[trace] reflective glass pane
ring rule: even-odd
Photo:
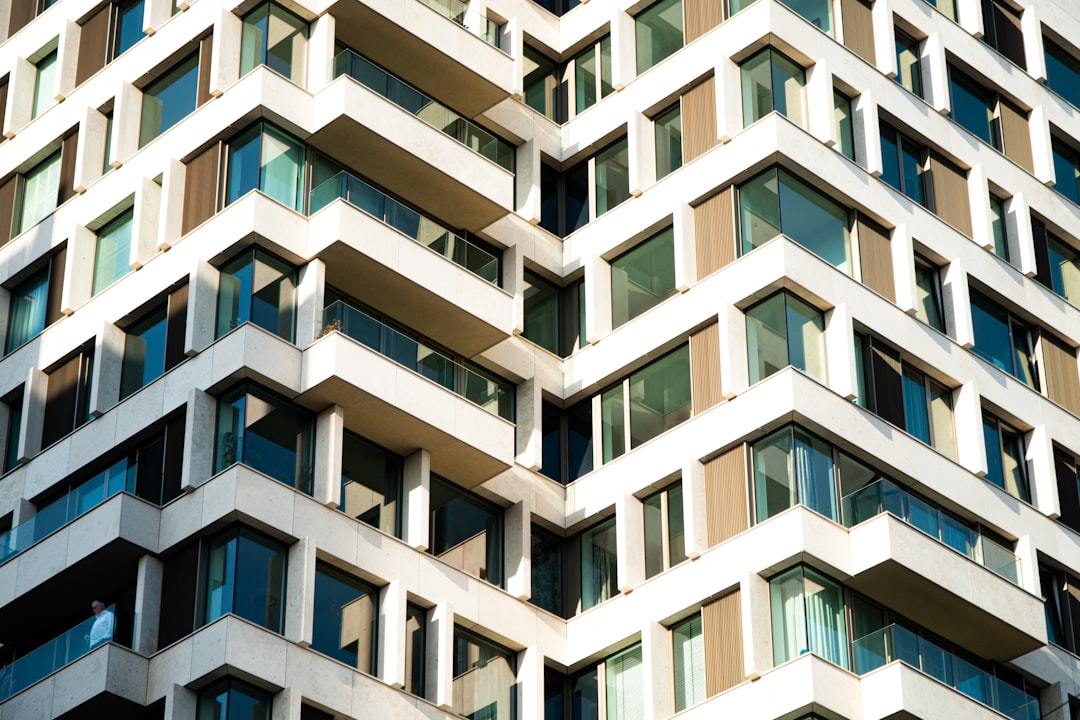
[[[575,73],[574,77],[575,93],[575,112],[579,114],[597,102],[597,83],[596,50],[595,45],[591,47],[577,56],[574,61]]]
[[[780,234],[779,183],[776,170],[769,170],[748,181],[739,187],[739,199],[741,242],[741,250],[744,255]]]
[[[793,445],[791,428],[783,428],[752,445],[752,456],[754,479],[754,492],[757,522],[761,522],[778,513],[796,504],[797,500],[792,464],[791,452]]]
[[[617,571],[616,528],[614,517],[581,533],[581,610],[587,610],[611,598],[618,592]]]
[[[994,247],[994,253],[999,257],[1006,261],[1010,260],[1007,238],[1007,232],[1005,218],[1005,213],[1002,200],[992,195],[990,197],[990,209]]]
[[[21,204],[16,234],[23,232],[41,221],[56,209],[60,190],[61,151],[57,151],[26,173],[23,178]]]
[[[832,0],[782,0],[782,2],[809,22],[824,32],[830,35],[834,35],[833,22],[833,13]]]
[[[644,694],[643,688],[645,680],[643,670],[641,645],[638,644],[605,660],[605,678],[606,720],[645,720]]]
[[[1080,157],[1074,149],[1066,145],[1056,138],[1052,138],[1052,146],[1056,181],[1053,188],[1072,202],[1080,204],[1080,185],[1078,181],[1080,177]]]
[[[118,6],[117,10],[116,25],[114,40],[113,57],[118,57],[132,47],[143,37],[144,0],[130,0]]]
[[[784,294],[786,304],[787,346],[789,363],[821,382],[826,382],[826,374],[823,315],[819,311],[791,295]]]
[[[378,606],[378,591],[373,586],[327,565],[320,563],[316,565],[312,638],[311,648],[366,673],[373,673],[377,632]]]
[[[232,613],[280,634],[283,627],[285,568],[285,550],[277,543],[244,528],[219,537],[212,542],[209,553],[207,581],[204,610],[204,622],[208,623],[225,614]]]
[[[657,493],[642,500],[643,512],[645,572],[647,578],[652,577],[660,573],[665,569],[664,546],[664,534],[663,493]]]
[[[165,359],[165,344],[167,321],[167,305],[161,306],[127,329],[125,339],[121,378],[120,398],[124,398],[162,375],[164,371]]]
[[[630,197],[629,189],[628,154],[627,140],[624,138],[597,154],[594,159],[595,165],[595,216],[601,215]]]
[[[532,524],[530,537],[531,545],[531,590],[529,602],[557,615],[563,615],[563,580],[562,576],[563,560],[563,539]]]
[[[479,720],[513,720],[516,716],[516,658],[512,652],[459,627],[454,628],[453,675],[453,709],[458,715]]]
[[[840,152],[851,160],[855,161],[854,136],[852,114],[851,100],[838,92],[834,92],[834,115],[836,124],[837,148]],[[831,2],[826,1],[825,4],[831,8]]]
[[[672,228],[668,228],[615,259],[611,264],[612,324],[616,328],[641,314],[675,293],[674,244],[674,232]]]
[[[528,46],[525,46],[523,59],[524,73],[523,91],[525,103],[550,119],[559,122],[559,103],[558,66],[555,62]]]
[[[704,647],[701,615],[697,615],[672,628],[672,647],[675,696],[675,708],[677,712],[703,701],[706,696],[704,660]]]
[[[630,448],[635,447],[688,419],[691,414],[691,391],[689,345],[685,344],[629,376]]]
[[[770,58],[772,50],[766,49],[744,62],[741,66],[743,101],[743,112],[744,126],[748,126],[770,113],[773,109],[772,79]]]
[[[940,289],[938,271],[934,268],[916,260],[915,266],[916,280],[916,317],[937,330],[944,332],[945,328],[942,315]]]
[[[100,229],[97,236],[94,264],[92,294],[96,294],[110,285],[131,271],[131,246],[134,208],[126,211]]]
[[[503,576],[502,558],[503,538],[502,510],[440,478],[433,477],[431,481],[430,510],[430,552],[449,564],[469,574],[496,585],[501,585]]]
[[[895,29],[895,42],[897,58],[898,73],[895,78],[897,82],[917,96],[922,97],[922,89],[921,66],[919,55],[919,43],[902,31]]]
[[[553,353],[559,353],[559,288],[527,270],[524,273],[524,325],[523,336]]]
[[[49,267],[47,265],[10,291],[9,302],[8,326],[4,353],[9,353],[34,337],[44,329],[46,318],[46,309],[49,279]]]
[[[681,108],[677,106],[656,118],[654,123],[656,160],[656,175],[658,180],[682,166],[682,149]]]
[[[805,183],[783,171],[778,171],[781,227],[784,234],[810,251],[844,272],[850,274],[848,239],[848,214],[846,209],[822,195]]]
[[[882,125],[880,131],[880,140],[883,169],[880,179],[896,189],[902,191],[902,181],[898,139],[896,132],[892,128]]]
[[[160,78],[143,89],[142,114],[140,130],[140,148],[154,139],[195,110],[197,97],[199,53],[195,52],[180,62]]]
[[[1080,107],[1080,63],[1068,51],[1044,37],[1043,39],[1046,59],[1047,85],[1075,106]]]
[[[807,126],[804,95],[805,75],[803,68],[776,51],[771,51],[772,66],[771,71],[774,108],[793,122],[803,128]]]
[[[1000,369],[1010,374],[1014,374],[1008,316],[1002,309],[976,293],[971,293],[971,306],[975,343],[971,350]]]
[[[51,107],[57,102],[54,95],[56,80],[58,50],[53,50],[37,62],[35,66],[36,70],[32,111],[32,118],[35,118]]]
[[[785,295],[780,293],[751,308],[746,312],[748,357],[751,385],[784,368],[789,364],[788,356]]]
[[[293,338],[295,315],[297,274],[294,268],[261,250],[256,250],[245,253],[221,267],[219,282],[217,333],[218,338],[244,322],[252,322],[262,328],[291,342]]]
[[[397,535],[403,467],[402,459],[346,430],[343,435],[341,477],[342,484],[340,510],[357,519],[392,535]]]
[[[601,397],[602,429],[602,462],[606,463],[613,459],[622,455],[626,449],[626,427],[623,384],[620,384],[602,393]]]
[[[1057,293],[1075,304],[1080,303],[1080,254],[1070,246],[1051,236],[1047,238],[1047,242],[1052,289]]]
[[[683,44],[683,13],[682,0],[661,0],[635,16],[637,68],[639,74],[643,72],[680,49]]]
[[[792,463],[797,478],[798,502],[835,521],[839,521],[832,456],[832,447],[819,438],[795,426],[793,430],[794,439]]]
[[[994,111],[995,99],[992,94],[975,84],[969,79],[950,67],[950,83],[952,102],[952,117],[959,124],[987,144],[997,148],[1000,144],[995,130]]]

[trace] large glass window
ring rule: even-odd
[[[1059,239],[1048,234],[1046,239],[1051,287],[1053,291],[1075,304],[1080,305],[1080,253],[1071,246],[1066,244]]]
[[[1077,597],[1077,590],[1080,586],[1080,581],[1072,574],[1040,562],[1038,566],[1041,592],[1045,605],[1045,617],[1049,641],[1073,653],[1080,653],[1080,597]]]
[[[784,170],[773,167],[739,186],[741,249],[743,255],[782,233],[844,272],[851,274],[849,242],[848,211]]]
[[[118,57],[128,50],[144,37],[143,29],[144,17],[144,0],[129,0],[117,5],[115,11],[115,29],[113,37],[112,58]]]
[[[644,696],[644,686],[645,682],[641,644],[639,643],[608,658],[604,664],[604,692],[607,720],[645,720]]]
[[[1075,203],[1080,204],[1080,152],[1055,136],[1052,140],[1052,151],[1054,163],[1055,177],[1054,189],[1068,199]]]
[[[579,280],[564,287],[560,287],[525,269],[524,276],[524,337],[546,349],[565,358],[588,343],[583,340],[585,325],[584,280]]]
[[[682,0],[660,0],[635,17],[637,65],[637,73],[642,73],[683,47],[683,7]]]
[[[194,111],[196,107],[199,69],[199,53],[196,51],[181,61],[158,79],[143,89],[142,114],[140,129],[140,147],[145,145],[169,129],[182,119]]]
[[[476,720],[513,720],[516,716],[516,657],[513,652],[455,625],[454,632],[453,673],[453,685],[454,711],[459,715]]]
[[[754,492],[757,522],[761,522],[795,505],[803,505],[835,521],[839,521],[839,516],[832,447],[816,436],[796,426],[788,426],[753,444],[752,453]]]
[[[295,321],[297,274],[296,269],[261,249],[254,248],[231,260],[222,266],[220,271],[217,310],[216,335],[220,337],[245,322],[250,322],[288,341],[293,342]]]
[[[898,28],[895,28],[895,43],[898,73],[895,77],[895,81],[918,97],[923,97],[922,78],[922,73],[919,42]]]
[[[972,351],[996,367],[1010,374],[1036,390],[1041,389],[1034,359],[1034,350],[1032,332],[1029,326],[998,305],[976,291],[971,291],[970,296],[975,341]]]
[[[680,167],[683,163],[682,150],[682,135],[681,108],[678,104],[657,117],[654,122],[656,165],[656,176],[658,180],[664,177]]]
[[[1063,97],[1074,106],[1080,107],[1080,62],[1060,45],[1044,37],[1043,41],[1045,53],[1047,78],[1046,83],[1050,88]]]
[[[612,327],[617,328],[658,304],[675,293],[674,244],[674,232],[672,228],[668,228],[611,261]]]
[[[425,676],[427,637],[427,613],[425,609],[409,601],[406,606],[406,674],[405,691],[420,697],[425,697]]]
[[[343,439],[341,473],[341,502],[338,509],[357,519],[392,535],[398,536],[400,523],[400,501],[403,473],[403,463],[400,457],[346,430]]]
[[[196,720],[271,720],[272,698],[269,693],[232,678],[227,678],[199,692]]]
[[[643,510],[645,572],[648,579],[676,565],[686,559],[683,514],[683,493],[681,481],[672,486],[642,500]]]
[[[983,415],[983,429],[987,460],[987,470],[986,480],[1005,490],[1010,494],[1026,502],[1031,501],[1024,439],[1022,433],[984,410]]]
[[[5,354],[13,351],[41,333],[46,323],[46,312],[49,296],[50,267],[47,265],[10,290],[9,299],[8,323],[5,347]]]
[[[691,413],[691,402],[689,360],[689,345],[684,345],[638,371],[622,382],[601,394],[603,461],[607,462],[623,454],[627,448],[632,449],[689,418]]]
[[[920,256],[915,256],[916,303],[916,316],[926,324],[944,333],[945,331],[940,278],[938,268]]]
[[[1000,150],[1002,146],[996,111],[997,101],[996,94],[985,89],[951,66],[949,72],[952,106],[952,118],[959,124],[987,144]]]
[[[35,62],[35,79],[32,109],[32,118],[35,118],[57,103],[54,93],[56,81],[58,51],[54,49]]]
[[[836,149],[852,161],[856,161],[855,152],[852,101],[846,95],[834,90],[833,96],[834,100],[834,112],[837,141]],[[831,2],[827,3],[831,6]]]
[[[378,592],[375,587],[323,563],[317,563],[315,573],[312,648],[360,671],[371,674],[376,666],[376,650],[378,607]]]
[[[226,614],[234,614],[277,633],[282,633],[284,625],[284,600],[286,565],[286,548],[279,543],[249,529],[241,527],[229,531],[210,541],[203,607],[203,623],[208,623]]]
[[[824,383],[826,376],[824,333],[824,322],[821,312],[788,293],[780,292],[746,311],[748,356],[750,369],[750,383],[756,383],[790,365]]]
[[[925,0],[928,4],[937,8],[942,13],[951,19],[955,21],[957,20],[956,0]]]
[[[162,375],[165,369],[166,357],[167,303],[163,303],[128,328],[125,337],[124,352],[122,365],[120,398],[125,398]]]
[[[834,37],[833,0],[781,0],[781,2],[819,29]]]
[[[806,127],[805,94],[805,72],[803,68],[772,48],[766,48],[741,64],[744,126],[748,126],[775,110],[801,127]]]
[[[1021,11],[1015,10],[1007,0],[982,0],[984,34],[980,37],[985,43],[1022,68],[1026,68],[1026,53],[1023,40]]]
[[[298,212],[303,210],[304,164],[305,149],[301,142],[268,123],[258,123],[229,142],[225,206],[230,204],[252,190],[258,190],[275,200]]]
[[[989,199],[990,203],[990,211],[993,242],[993,250],[996,255],[1007,262],[1010,261],[1009,247],[1004,202],[999,198],[991,194]]]
[[[629,157],[627,139],[623,138],[598,153],[593,160],[595,168],[594,203],[594,215],[598,217],[630,197],[629,184]]]
[[[564,616],[564,594],[566,590],[563,580],[564,558],[564,538],[541,528],[534,524],[531,528],[530,536],[531,554],[531,589],[529,602],[559,616]]]
[[[560,122],[565,114],[559,80],[561,74],[560,67],[557,63],[533,48],[525,44],[523,57],[524,73],[523,89],[524,99],[526,104],[555,122]]]
[[[312,493],[314,420],[311,415],[275,395],[252,384],[241,384],[220,397],[218,401],[214,472],[220,472],[238,461],[281,482],[308,494]]]
[[[92,290],[92,294],[96,294],[115,282],[132,270],[130,262],[134,208],[130,208],[100,228],[97,233]]]
[[[304,85],[306,70],[308,35],[309,31],[308,24],[290,12],[273,3],[265,3],[243,16],[240,75],[245,75],[259,65],[265,65],[297,84]]]
[[[808,567],[798,566],[772,579],[770,583],[774,664],[779,665],[807,653],[812,653],[844,668],[848,667],[848,644],[842,586]]]
[[[542,464],[540,472],[550,478],[565,485],[572,482],[593,469],[592,400],[587,399],[563,410],[545,401],[542,406]]]
[[[930,195],[924,184],[924,172],[928,154],[926,148],[913,142],[888,125],[882,124],[880,128],[880,138],[883,167],[881,179],[917,203],[929,208]]]
[[[24,174],[21,183],[21,198],[18,208],[18,218],[14,234],[19,234],[34,226],[53,213],[58,205],[60,189],[61,150],[57,150]]]
[[[612,64],[611,58],[612,48],[610,35],[606,35],[598,41],[590,45],[572,60],[573,71],[566,74],[572,75],[575,113],[580,113],[595,104],[598,100],[612,93],[613,89],[611,72]]]
[[[671,628],[675,705],[675,711],[679,712],[706,699],[704,648],[702,619],[700,612]]]
[[[433,476],[431,480],[430,505],[430,553],[466,573],[501,587],[503,579],[503,520],[501,508],[459,488],[446,480]]]
[[[617,546],[615,518],[611,518],[581,533],[581,564],[580,568],[581,606],[583,612],[609,599],[618,593],[617,566]]]

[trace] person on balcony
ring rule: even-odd
[[[112,639],[115,626],[115,615],[111,610],[107,610],[105,604],[98,600],[92,601],[92,608],[95,618],[89,633],[86,637],[90,650],[102,644]]]

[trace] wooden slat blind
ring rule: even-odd
[[[699,280],[733,262],[736,256],[735,239],[734,190],[730,186],[695,207],[695,232],[697,272]]]
[[[905,427],[905,413],[903,391],[902,369],[899,351],[871,337],[870,344],[870,360],[873,371],[873,388],[876,412],[882,418],[899,427]]]
[[[740,590],[735,591],[702,607],[702,631],[704,643],[706,695],[710,697],[742,682],[745,677],[743,658],[743,645]]]
[[[221,142],[215,144],[194,158],[186,165],[185,186],[183,206],[182,231],[185,234],[214,215],[217,209],[219,168],[221,149]]]
[[[990,17],[988,22],[993,23],[994,45],[1000,53],[1011,60],[1022,68],[1026,69],[1026,55],[1024,46],[1020,15],[1014,10],[1001,0],[993,0],[987,3]]]
[[[722,399],[720,380],[719,331],[717,323],[713,323],[690,336],[690,350],[693,412],[697,414],[720,403]]]
[[[895,282],[893,269],[891,244],[888,231],[860,213],[857,218],[857,230],[861,261],[862,282],[889,300],[895,303]]]
[[[62,203],[74,196],[75,168],[78,140],[78,127],[63,139],[62,144],[59,183],[59,192],[58,203]]]
[[[9,38],[17,32],[34,18],[37,6],[37,0],[11,0],[8,28],[7,37]]]
[[[49,280],[46,303],[46,327],[61,318],[62,312],[62,298],[66,269],[66,244],[54,254],[50,261]]]
[[[749,525],[749,515],[747,481],[744,446],[738,445],[704,464],[708,543],[710,547],[720,543],[748,529]]]
[[[1054,336],[1044,331],[1042,331],[1040,341],[1042,361],[1048,397],[1076,415],[1080,415],[1080,374],[1077,362],[1076,351]]]
[[[872,65],[876,64],[871,5],[863,0],[841,0],[841,8],[844,36],[844,44],[850,49]]]
[[[681,111],[683,162],[687,163],[718,144],[715,89],[715,78],[711,76],[709,78],[690,89],[681,97]]]
[[[212,42],[213,38],[212,34],[207,36],[200,41],[198,78],[197,89],[197,106],[200,106],[211,99],[210,88],[210,78],[213,66],[212,57]]]
[[[5,244],[11,240],[14,215],[15,201],[18,183],[18,176],[13,176],[0,185],[0,245]]]
[[[76,73],[76,85],[80,85],[104,66],[107,62],[108,40],[112,3],[107,3],[91,16],[81,26],[79,38],[79,46]]]
[[[720,24],[723,20],[723,2],[719,0],[684,0],[683,6],[684,10],[684,41],[688,44]]]
[[[170,293],[167,306],[167,317],[165,351],[165,370],[170,369],[186,358],[184,347],[185,343],[186,322],[188,293],[189,287],[186,283],[179,288]]]
[[[1027,114],[1011,103],[1002,98],[999,103],[999,111],[1004,149],[1005,154],[1011,159],[1029,172],[1033,172],[1033,160]]]
[[[944,220],[969,237],[972,235],[969,199],[966,172],[931,151],[930,163],[935,209],[936,214]]]

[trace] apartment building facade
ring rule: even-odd
[[[1001,718],[1080,718],[1080,17],[1067,0],[473,0],[196,1],[3,0],[0,5],[0,458],[0,720],[115,718],[187,720],[396,718],[534,720]]]

